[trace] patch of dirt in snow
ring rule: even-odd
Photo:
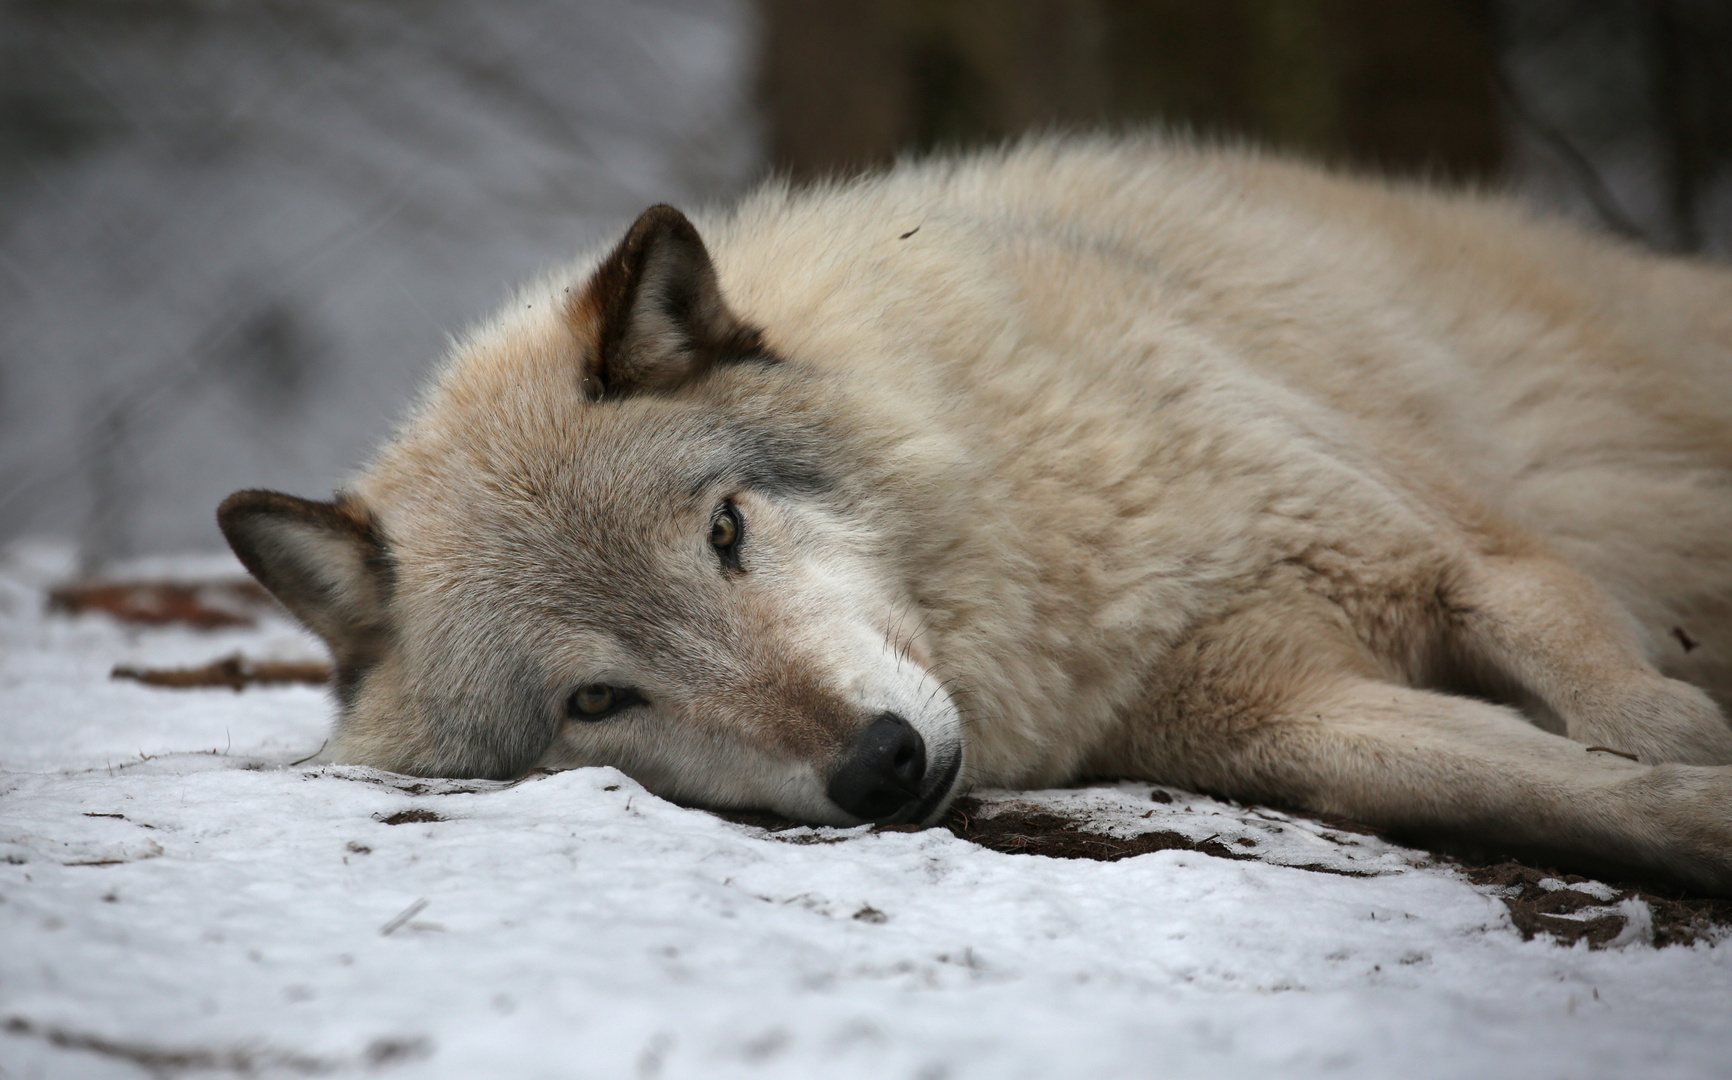
[[[1526,941],[1543,933],[1566,945],[1584,939],[1592,949],[1644,939],[1659,947],[1719,942],[1732,934],[1732,900],[1696,896],[1651,885],[1603,882],[1511,861],[1472,866],[1444,856],[1438,861],[1452,865],[1476,884],[1498,896],[1509,910],[1511,921]]]
[[[1651,883],[1603,881],[1512,860],[1480,862],[1404,846],[1359,823],[1221,802],[1205,796],[1146,785],[1128,784],[1039,792],[989,792],[959,799],[937,826],[964,840],[1005,854],[1113,861],[1164,850],[1190,851],[1222,859],[1265,862],[1307,871],[1354,877],[1372,877],[1427,868],[1455,871],[1504,904],[1514,927],[1526,941],[1542,934],[1564,946],[1584,940],[1590,950],[1645,941],[1657,947],[1719,942],[1732,935],[1732,900],[1695,896]],[[814,829],[763,813],[724,813],[737,823],[763,828],[780,841],[795,843],[842,843],[859,834],[854,830]],[[918,826],[878,826],[873,832],[913,832]]]
[[[446,820],[443,816],[430,810],[415,808],[399,811],[390,815],[376,818],[382,823],[388,825],[399,825],[417,823],[432,823]]]
[[[993,805],[965,797],[941,825],[960,838],[1006,854],[1035,854],[1061,858],[1082,858],[1111,861],[1162,850],[1186,850],[1226,859],[1265,861],[1256,853],[1257,841],[1247,836],[1234,837],[1229,846],[1214,835],[1200,840],[1163,828],[1122,837],[1092,830],[1089,818],[1055,813],[1032,804],[1010,802]],[[1377,872],[1329,865],[1318,862],[1282,862],[1295,868],[1358,877],[1371,877]]]
[[[1178,848],[1222,858],[1272,862],[1302,870],[1359,876],[1401,871],[1386,859],[1391,854],[1413,866],[1436,866],[1455,870],[1502,901],[1525,941],[1543,933],[1564,946],[1583,940],[1594,949],[1642,940],[1659,947],[1718,941],[1732,934],[1732,900],[1698,896],[1652,882],[1603,881],[1514,860],[1477,862],[1442,853],[1426,853],[1402,847],[1362,823],[1282,813],[1260,807],[1240,807],[1241,828],[1198,839],[1195,832],[1156,828],[1131,835],[1102,808],[1069,814],[1013,797],[988,803],[964,799],[942,825],[957,836],[1002,852],[1112,861],[1145,852]],[[1193,813],[1206,806],[1218,812],[1232,807],[1197,796],[1153,788],[1150,798],[1168,812]],[[1269,842],[1279,837],[1316,836],[1335,846],[1334,858],[1295,858],[1290,845]],[[1384,855],[1381,866],[1367,866],[1365,857]]]
[[[1413,852],[1415,865],[1436,865],[1456,870],[1506,904],[1512,923],[1526,941],[1543,933],[1564,946],[1585,940],[1591,950],[1645,939],[1658,947],[1720,941],[1732,933],[1732,900],[1695,896],[1653,885],[1601,881],[1510,860],[1475,865],[1445,854]],[[1226,843],[1214,837],[1198,840],[1174,831],[1160,830],[1122,838],[1101,830],[1089,815],[1065,815],[1031,803],[1011,801],[986,806],[974,800],[959,800],[959,807],[941,825],[959,837],[1005,853],[1114,860],[1146,852],[1177,848],[1222,858],[1276,862],[1296,869],[1365,877],[1377,872],[1319,862],[1295,862],[1261,849],[1255,840],[1242,835]],[[1314,833],[1346,847],[1356,843],[1340,835],[1378,839],[1376,831],[1357,823],[1282,815],[1291,822],[1310,821],[1321,827]],[[1170,806],[1171,794],[1155,788],[1153,798]],[[1271,811],[1248,807],[1245,812],[1265,818]]]

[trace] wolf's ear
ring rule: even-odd
[[[317,502],[271,491],[249,490],[232,493],[217,509],[218,524],[229,544],[250,573],[296,617],[327,642],[339,667],[364,662],[377,647],[387,627],[386,609],[391,585],[388,555],[364,508],[353,502]]]
[[[570,304],[569,317],[596,343],[584,361],[583,387],[591,399],[672,390],[704,374],[713,364],[764,356],[760,332],[739,319],[724,303],[710,257],[694,225],[673,206],[657,205],[645,211]]]

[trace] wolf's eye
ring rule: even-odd
[[[645,702],[636,689],[599,684],[587,684],[578,688],[568,697],[566,706],[568,717],[585,721],[595,721],[604,719],[624,709]]]
[[[724,502],[713,519],[711,524],[710,543],[718,555],[725,570],[740,570],[738,546],[743,532],[743,521],[736,507],[730,502]]]

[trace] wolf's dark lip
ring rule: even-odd
[[[962,753],[959,747],[949,758],[940,772],[939,778],[932,788],[911,812],[907,814],[905,820],[915,824],[927,824],[945,802],[955,785],[959,775],[962,763]]]

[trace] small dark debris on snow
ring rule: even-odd
[[[169,1076],[192,1072],[224,1072],[248,1076],[267,1071],[312,1075],[334,1072],[339,1063],[293,1052],[251,1047],[221,1047],[217,1048],[164,1046],[119,1039],[32,1022],[14,1015],[5,1021],[4,1030],[12,1036],[38,1038],[60,1049],[87,1052],[103,1057],[128,1062],[155,1076]]]
[[[253,626],[258,612],[275,604],[266,591],[248,578],[201,582],[147,581],[113,582],[85,582],[63,585],[49,591],[48,606],[53,611],[69,614],[100,613],[130,624],[155,626],[184,625],[202,629]]]
[[[440,822],[446,819],[433,811],[419,808],[399,811],[386,817],[377,818],[381,823],[394,826],[403,824]]]
[[[1156,787],[1150,794],[1151,801],[1162,804],[1171,804],[1174,800],[1173,796],[1169,793]]]
[[[427,898],[419,898],[408,907],[381,926],[379,931],[382,936],[389,936],[402,927],[428,906],[429,902]]]
[[[226,687],[238,692],[251,685],[305,684],[322,685],[331,680],[329,665],[313,662],[250,661],[238,653],[201,666],[192,668],[136,668],[124,665],[115,667],[111,673],[113,679],[130,679],[152,686],[176,689]]]
[[[913,228],[899,235],[898,240],[907,240],[920,230],[918,225]]]
[[[352,853],[359,854],[370,854],[372,850],[369,846],[353,841],[346,843],[346,850]]]
[[[367,1048],[364,1055],[368,1065],[373,1068],[419,1060],[430,1056],[433,1047],[426,1038],[415,1037],[411,1038],[384,1038],[373,1041]]]
[[[885,923],[889,917],[882,912],[866,904],[852,915],[853,919],[869,923],[878,924]]]

